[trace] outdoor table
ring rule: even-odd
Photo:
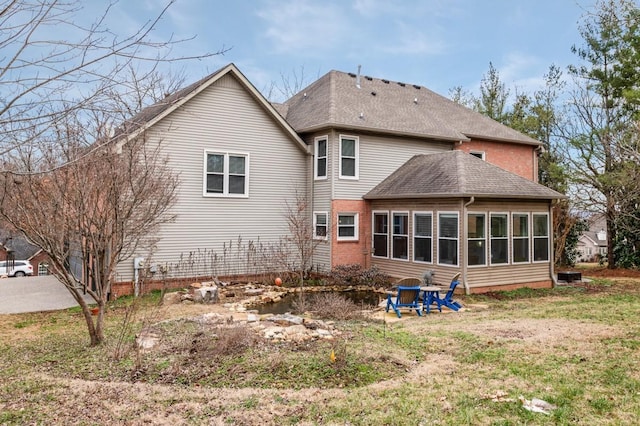
[[[423,309],[428,313],[430,313],[430,305],[435,301],[439,300],[439,292],[443,289],[438,286],[425,286],[420,288],[423,293]]]

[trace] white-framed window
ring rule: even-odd
[[[432,224],[433,226],[433,216],[431,212],[414,212],[413,219],[413,227],[414,231],[413,236],[413,260],[416,262],[432,263],[433,261],[432,255],[433,239]]]
[[[456,266],[458,265],[459,230],[459,217],[458,212],[440,212],[438,215],[438,264]]]
[[[358,240],[358,213],[338,213],[337,218],[337,241],[354,241]]]
[[[319,239],[326,240],[328,236],[328,212],[313,212],[313,225],[314,233],[313,235],[314,239]]]
[[[549,216],[545,213],[533,213],[532,217],[533,223],[533,262],[547,262],[550,258],[549,254],[550,250],[549,227]]]
[[[376,211],[372,212],[372,225],[373,251],[372,255],[375,257],[388,258],[389,236],[389,213],[385,211]]]
[[[249,193],[249,155],[245,153],[233,153],[209,151],[205,151],[204,156],[204,170],[203,195],[217,197],[248,197]]]
[[[314,143],[314,177],[316,180],[327,179],[328,155],[328,140],[327,136],[323,136],[315,138]]]
[[[486,257],[486,214],[471,212],[467,214],[467,261],[469,266],[483,266],[487,264]]]
[[[392,259],[408,260],[408,250],[409,228],[409,216],[408,212],[393,212],[392,215],[393,220],[392,239]]]
[[[359,141],[358,137],[340,135],[340,166],[339,177],[342,179],[358,179],[359,175]]]
[[[40,276],[44,276],[49,275],[49,264],[45,262],[42,262],[38,264],[38,275]]]
[[[469,153],[474,156],[482,160],[485,160],[485,152],[483,151],[470,151]]]
[[[490,213],[490,265],[509,264],[509,238],[508,213]]]
[[[525,263],[530,261],[529,249],[530,245],[529,218],[529,213],[512,213],[512,257],[513,263]]]

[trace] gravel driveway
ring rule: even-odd
[[[35,276],[33,277],[26,277],[6,278],[0,279],[0,314],[6,314],[32,312],[59,310],[79,305],[73,298],[67,289],[54,276]]]

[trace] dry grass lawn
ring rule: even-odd
[[[163,425],[203,424],[266,425],[298,424],[405,425],[450,424],[578,424],[640,424],[640,278],[620,277],[613,279],[598,279],[588,285],[539,291],[528,290],[457,298],[468,308],[459,313],[433,314],[420,318],[408,313],[398,322],[389,313],[378,320],[337,321],[336,326],[343,332],[337,340],[298,344],[274,343],[257,338],[250,348],[230,348],[240,352],[226,353],[217,348],[223,329],[190,321],[161,321],[196,317],[212,310],[229,315],[222,307],[200,305],[159,307],[150,302],[139,307],[132,322],[124,321],[125,305],[111,306],[108,319],[109,343],[101,348],[89,348],[79,313],[75,311],[0,316],[0,424],[84,424]],[[163,342],[158,349],[142,354],[134,350],[133,334],[149,324],[162,324]],[[517,397],[544,399],[558,407],[547,415],[524,410]]]

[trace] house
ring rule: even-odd
[[[355,263],[368,267],[375,266],[395,277],[418,275],[430,268],[442,282],[460,271],[466,292],[523,286],[549,287],[553,279],[551,224],[551,203],[564,196],[537,183],[537,158],[541,143],[453,102],[421,86],[335,71],[331,71],[282,104],[271,105],[232,63],[142,112],[127,123],[132,130],[122,142],[142,136],[150,143],[161,143],[170,165],[179,172],[181,182],[175,212],[177,220],[164,226],[151,258],[157,266],[187,256],[192,266],[196,258],[216,259],[210,266],[216,274],[256,272],[258,261],[248,255],[278,241],[288,232],[282,207],[296,202],[296,194],[304,193],[318,246],[312,262],[318,270],[328,271],[337,265]],[[119,266],[118,277],[121,282],[133,279],[134,263]],[[184,274],[199,275],[193,268],[186,268]]]
[[[4,230],[0,230],[0,261],[6,260],[10,257],[16,260],[29,260],[33,267],[33,275],[49,275],[49,265],[48,256],[40,249],[36,246],[32,244],[23,237],[14,235]]]
[[[579,236],[577,244],[577,249],[579,254],[578,259],[579,262],[596,262],[602,259],[606,259],[608,248],[608,241],[606,227],[606,221],[604,215],[595,215],[588,219],[587,218],[588,229]]]

